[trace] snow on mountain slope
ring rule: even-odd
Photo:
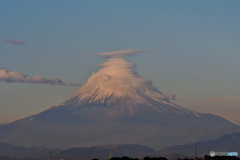
[[[168,95],[159,91],[153,87],[151,81],[150,81],[139,76],[136,73],[133,69],[134,65],[121,58],[113,58],[102,64],[103,68],[98,71],[97,73],[93,73],[85,85],[78,90],[72,98],[63,103],[63,105],[79,107],[83,107],[87,104],[102,105],[106,107],[114,108],[121,108],[128,111],[130,115],[134,115],[137,110],[144,109],[140,107],[142,107],[164,113],[165,112],[175,112],[181,114],[190,114],[198,116],[198,114],[192,111],[169,102],[170,100],[175,98],[174,95]]]

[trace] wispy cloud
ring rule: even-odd
[[[5,43],[6,43],[18,45],[24,45],[27,43],[21,40],[8,39],[2,42]]]
[[[78,86],[81,84],[73,83],[69,83],[63,82],[58,78],[53,77],[49,78],[45,78],[42,76],[37,76],[33,77],[26,75],[23,74],[23,73],[15,71],[9,71],[3,68],[0,68],[0,81],[2,81],[10,83],[17,82],[28,83],[45,84],[55,85],[68,86]]]
[[[124,50],[116,51],[106,52],[94,53],[94,54],[102,56],[106,58],[119,58],[127,56],[136,55],[136,54],[149,52],[149,50],[137,49],[127,49],[129,50]]]

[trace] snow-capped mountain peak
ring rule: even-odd
[[[134,70],[135,65],[126,61],[125,59],[119,58],[113,58],[102,64],[103,68],[98,71],[97,73],[93,73],[91,77],[88,79],[87,83],[78,90],[75,94],[72,99],[74,99],[74,103],[78,105],[85,103],[93,103],[112,104],[118,101],[122,101],[123,104],[128,103],[138,104],[136,103],[147,104],[146,98],[152,100],[166,102],[175,97],[174,96],[165,94],[159,91],[153,87],[151,81],[148,80],[137,75],[137,74]],[[67,101],[68,103],[71,101]]]
[[[118,116],[119,117],[123,117],[137,114],[137,112],[157,112],[163,115],[185,115],[183,114],[196,116],[197,113],[180,106],[174,104],[169,101],[175,98],[174,95],[169,95],[161,92],[152,85],[151,81],[141,77],[137,75],[137,74],[134,70],[135,65],[126,61],[125,59],[117,57],[109,59],[104,63],[100,65],[104,67],[102,68],[96,73],[93,73],[86,83],[73,95],[73,97],[66,101],[60,106],[70,106],[75,108],[79,114],[79,108],[83,114],[83,112],[88,112],[90,118],[94,114],[103,113],[98,117],[105,117],[110,118]]]

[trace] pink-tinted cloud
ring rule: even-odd
[[[154,97],[155,100],[164,100],[166,101],[175,100],[175,95],[167,94],[160,91],[155,88],[152,84],[150,80],[140,77],[134,69],[135,65],[132,63],[130,63],[121,57],[137,54],[141,52],[147,52],[144,50],[126,50],[122,51],[107,52],[97,53],[97,54],[108,58],[108,60],[100,65],[103,66],[97,73],[93,73],[91,77],[88,80],[88,81],[77,93],[88,90],[89,87],[98,88],[104,88],[104,92],[101,92],[102,96],[108,95],[114,95],[118,97],[122,97],[124,95],[130,95],[134,94],[139,95],[146,95],[150,97]]]
[[[67,83],[63,82],[58,78],[53,77],[49,78],[45,78],[41,76],[37,76],[33,77],[26,75],[22,74],[21,72],[11,71],[5,70],[7,69],[0,68],[0,81],[3,81],[11,83],[14,82],[30,83],[43,84],[57,85],[66,86],[78,86],[81,84],[71,83]]]
[[[5,43],[6,43],[18,45],[24,45],[27,43],[21,40],[8,39],[2,42]]]

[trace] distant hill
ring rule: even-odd
[[[64,150],[56,149],[51,150],[44,147],[29,147],[29,148],[21,146],[11,144],[7,143],[0,143],[0,160],[12,160],[19,159],[23,160],[30,159],[36,159],[40,158],[42,160],[47,160],[52,159],[50,160],[68,159],[89,160],[94,158],[103,159],[109,159],[111,153],[112,157],[120,157],[127,156],[136,158],[142,158],[156,153],[156,151],[152,148],[140,145],[129,144],[117,145],[104,145],[100,146],[84,147],[72,148]]]
[[[47,157],[51,159],[51,160],[68,159],[88,160],[95,158],[100,159],[110,159],[110,153],[112,157],[121,157],[125,156],[137,158],[142,158],[156,153],[157,152],[153,149],[152,148],[140,145],[129,144],[126,144],[122,145],[108,145],[98,146],[88,147],[72,148],[65,150],[56,155],[51,156]]]
[[[52,155],[50,154],[55,154],[61,151],[62,150],[58,149],[50,150],[44,147],[29,147],[29,148],[21,146],[11,144],[7,143],[1,143],[0,141],[0,157],[6,157],[29,158],[37,158]]]
[[[2,157],[11,157],[24,158],[24,160],[28,158],[40,158],[40,160],[57,160],[61,159],[82,160],[88,160],[96,158],[101,160],[110,159],[110,153],[112,157],[121,157],[126,156],[136,158],[143,158],[147,156],[152,157],[165,157],[169,159],[173,159],[189,157],[190,158],[194,156],[194,143],[190,143],[185,145],[179,145],[167,148],[157,151],[152,148],[140,145],[131,144],[111,145],[105,145],[86,147],[80,147],[72,148],[64,150],[56,149],[52,150],[42,147],[30,147],[28,148],[20,146],[4,143],[0,143],[0,155],[0,160],[7,158],[1,158]],[[202,157],[205,155],[209,155],[210,151],[221,152],[240,152],[240,133],[236,132],[236,133],[225,135],[219,138],[212,140],[204,141],[200,141],[196,142],[197,149],[197,153],[198,157]]]
[[[221,136],[220,138],[212,140],[204,141],[200,141],[196,142],[197,152],[197,156],[202,157],[205,155],[209,155],[210,151],[221,152],[238,152],[239,155],[240,153],[240,133],[237,132],[232,134]],[[166,148],[159,151],[158,154],[164,156],[173,158],[180,157],[193,157],[194,153],[194,143],[188,143],[190,144],[183,145],[179,145],[171,147]]]

